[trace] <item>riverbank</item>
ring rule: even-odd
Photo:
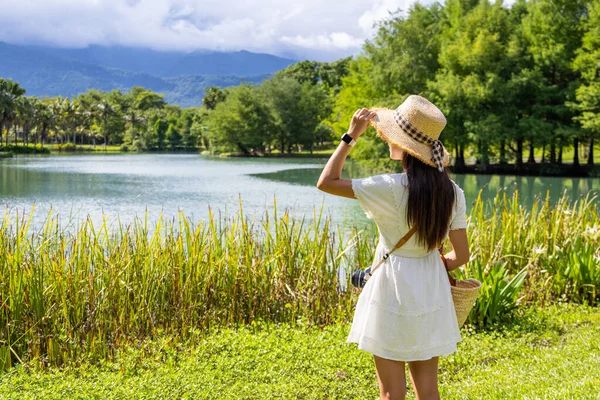
[[[462,166],[449,166],[450,171],[454,173],[467,174],[496,175],[536,176],[561,177],[600,177],[600,165],[597,164],[593,166],[585,164],[575,165],[571,163],[556,164],[542,163],[525,163],[521,166],[510,164],[470,165]]]
[[[475,163],[475,159],[471,157],[464,166],[449,165],[449,172],[461,174],[490,175],[534,176],[557,177],[600,177],[600,147],[596,153],[596,164],[592,166],[582,162],[578,165],[573,164],[572,152],[566,151],[563,158],[564,162],[560,164],[542,163],[541,158],[537,158],[535,163],[525,163],[518,167],[514,164],[500,164],[480,165]],[[121,145],[75,145],[68,143],[64,145],[56,144],[42,147],[33,145],[24,146],[18,145],[0,146],[0,153],[10,153],[15,155],[24,154],[73,154],[84,153],[88,154],[95,153],[126,154],[136,153],[128,147]],[[227,158],[260,158],[305,159],[316,158],[327,159],[332,155],[337,146],[330,143],[322,146],[318,146],[311,152],[307,150],[290,153],[282,153],[275,148],[272,152],[251,155],[240,153],[213,153],[209,151],[200,149],[194,150],[158,151],[144,152],[136,154],[156,154],[160,153],[181,154],[185,153],[192,154],[197,154]],[[398,172],[383,168],[378,168],[374,171],[364,167],[365,173]],[[352,160],[351,153],[348,158]]]
[[[349,324],[337,324],[323,328],[256,323],[249,327],[234,329],[218,328],[206,334],[197,333],[186,342],[160,335],[151,340],[136,343],[123,349],[110,361],[89,360],[73,365],[45,370],[30,364],[15,367],[0,378],[0,398],[20,400],[43,398],[49,400],[71,398],[125,399],[129,398],[194,399],[265,399],[278,398],[311,399],[375,399],[378,395],[372,355],[345,342],[349,329]],[[535,398],[570,399],[597,399],[600,385],[600,312],[598,308],[559,303],[547,307],[522,309],[513,324],[484,331],[476,331],[463,328],[457,352],[439,359],[439,390],[442,399],[512,399]],[[415,399],[407,368],[407,399]]]

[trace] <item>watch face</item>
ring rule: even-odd
[[[346,143],[348,144],[351,143],[352,139],[352,137],[346,133],[342,136],[342,140]]]

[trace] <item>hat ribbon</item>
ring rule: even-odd
[[[423,133],[415,127],[398,112],[396,109],[393,114],[395,121],[405,133],[418,142],[430,145],[432,148],[432,156],[431,160],[437,167],[440,172],[444,171],[443,162],[444,157],[442,141],[433,139]]]

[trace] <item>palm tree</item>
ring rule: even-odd
[[[40,137],[41,142],[42,146],[47,142],[48,133],[56,128],[56,120],[51,107],[52,103],[48,102],[40,102],[40,108],[39,112],[41,128]]]
[[[20,97],[15,100],[16,108],[16,115],[14,124],[15,130],[15,144],[16,146],[18,137],[17,132],[17,126],[20,126],[23,134],[23,141],[25,145],[27,145],[31,128],[34,122],[35,114],[34,101],[34,97]]]
[[[12,123],[15,117],[15,100],[25,94],[25,89],[19,86],[19,84],[11,79],[7,80],[0,78],[0,142],[1,140],[1,135],[5,126],[6,126],[6,146],[8,146],[9,134]]]
[[[131,143],[134,143],[138,137],[137,134],[137,127],[142,125],[146,120],[143,114],[143,111],[137,108],[135,104],[131,103],[126,106],[125,112],[124,119],[130,123],[131,127]]]
[[[63,99],[59,96],[60,97],[55,98],[50,101],[49,108],[50,113],[52,116],[54,136],[55,139],[58,135],[61,144],[63,143],[62,136],[60,133],[62,126],[62,108],[61,104]]]
[[[102,122],[102,132],[104,137],[104,141],[105,153],[108,141],[108,122],[111,117],[117,114],[116,108],[106,99],[102,99],[97,105],[96,103],[96,108],[98,111],[98,116]]]
[[[89,134],[91,130],[92,121],[96,119],[98,113],[98,109],[96,108],[95,104],[91,104],[87,102],[81,101],[79,99],[75,99],[73,102],[75,109],[75,115],[74,115],[76,130],[81,133],[81,140],[80,144],[83,145],[86,134],[90,136]]]
[[[74,131],[75,113],[75,108],[73,102],[68,98],[63,98],[59,96],[55,99],[55,103],[54,111],[57,118],[57,123],[60,133],[61,144],[64,144],[64,139],[69,140],[69,132]]]

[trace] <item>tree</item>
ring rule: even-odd
[[[154,126],[154,130],[156,139],[156,147],[160,150],[165,150],[165,141],[167,137],[167,131],[169,127],[169,123],[161,118],[158,118],[155,122]]]
[[[565,102],[574,97],[575,86],[571,83],[579,80],[579,73],[573,69],[572,61],[576,51],[581,45],[582,33],[581,19],[587,9],[587,0],[537,0],[528,2],[528,13],[523,19],[523,26],[528,45],[528,51],[531,55],[536,69],[540,72],[542,79],[532,116],[545,122],[550,129],[543,138],[550,148],[550,162],[557,162],[556,149],[557,145],[562,146],[566,138],[559,133],[573,131],[573,110],[567,107]],[[576,134],[575,144],[579,139]]]
[[[295,79],[280,75],[264,82],[261,86],[262,101],[270,105],[276,116],[279,128],[275,137],[276,146],[278,146],[281,154],[285,153],[287,149],[291,150],[292,145],[297,143],[298,138],[305,134],[304,119],[305,115],[301,112],[300,107],[302,100],[302,84]]]
[[[17,143],[18,136],[16,130],[17,125],[20,126],[22,131],[24,144],[27,146],[32,126],[34,122],[35,114],[34,98],[30,97],[20,97],[15,100],[15,109],[16,113],[14,126],[15,124],[15,146]]]
[[[206,136],[212,151],[216,149],[225,151],[229,150],[240,151],[245,155],[249,155],[259,152],[264,152],[266,147],[271,141],[273,136],[279,128],[275,121],[276,117],[273,110],[266,104],[256,88],[247,84],[243,84],[230,90],[226,99],[222,102],[218,103],[214,110],[208,115],[206,123],[207,127]]]
[[[579,113],[573,118],[579,122],[584,129],[589,141],[588,156],[587,165],[594,166],[594,140],[600,138],[600,3],[596,1],[590,3],[589,14],[584,24],[585,32],[582,41],[582,46],[576,52],[577,56],[573,62],[573,68],[577,71],[581,73],[581,82],[579,86],[576,90],[576,99],[567,104]],[[575,141],[575,156],[578,157],[578,141]]]
[[[181,143],[181,139],[182,139],[181,135],[178,129],[175,124],[171,123],[168,126],[166,133],[166,137],[169,144],[171,150],[175,150]]]
[[[430,97],[439,99],[439,105],[451,121],[445,136],[454,146],[457,166],[464,165],[464,150],[469,143],[474,143],[478,162],[485,168],[490,162],[493,147],[498,147],[501,161],[506,162],[506,142],[511,139],[506,133],[504,119],[509,116],[502,111],[505,105],[507,80],[510,76],[511,68],[507,55],[506,48],[511,28],[507,10],[501,7],[501,2],[491,6],[486,0],[473,7],[473,2],[448,2],[449,11],[447,18],[448,26],[442,34],[442,47],[439,58],[440,68],[434,81],[428,86],[435,93]]]
[[[36,142],[40,142],[43,147],[46,141],[48,133],[50,130],[54,129],[55,125],[55,121],[54,116],[51,111],[50,104],[48,101],[37,100],[35,103],[36,113],[35,111],[36,119],[36,134]]]
[[[110,120],[118,115],[117,108],[106,98],[102,98],[96,105],[98,112],[97,116],[101,124],[104,141],[104,145],[105,151],[109,141],[109,126]]]
[[[202,103],[205,107],[211,110],[215,108],[217,104],[225,100],[226,95],[225,91],[220,88],[221,87],[212,86],[205,89],[205,92]]]
[[[320,79],[320,75],[319,71],[320,63],[315,61],[304,60],[293,64],[283,70],[276,72],[274,79],[279,80],[277,79],[292,78],[301,84],[304,83],[317,84]]]
[[[371,67],[368,82],[382,99],[389,96],[397,98],[407,94],[422,93],[426,90],[427,81],[433,79],[439,67],[440,41],[442,14],[442,8],[438,4],[434,4],[428,8],[417,3],[411,6],[406,17],[401,14],[402,10],[398,10],[391,14],[391,18],[378,22],[378,31],[374,38],[366,41],[363,47],[365,56],[369,59]]]
[[[291,153],[294,146],[300,145],[309,147],[312,152],[316,137],[316,128],[325,117],[331,113],[331,105],[328,97],[321,85],[314,85],[308,81],[301,83],[294,78],[278,75],[269,80],[263,82],[260,89],[263,101],[271,106],[276,116],[279,128],[275,137],[275,144],[280,150],[282,154],[286,152]]]
[[[6,146],[8,146],[9,134],[12,122],[16,116],[16,105],[15,101],[26,93],[25,89],[19,86],[19,84],[11,79],[7,80],[0,78],[0,142],[4,127],[6,127]]]

